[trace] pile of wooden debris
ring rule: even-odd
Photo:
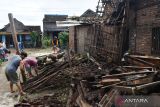
[[[63,107],[67,106],[68,107],[110,107],[115,105],[115,97],[118,95],[150,95],[153,93],[159,93],[158,87],[160,86],[159,76],[159,72],[160,59],[153,57],[148,57],[131,55],[127,55],[124,57],[125,61],[120,63],[119,65],[113,64],[115,66],[109,67],[110,64],[105,64],[103,65],[95,60],[94,58],[85,56],[77,57],[77,56],[72,58],[70,63],[66,61],[56,62],[55,61],[47,63],[39,68],[40,74],[36,77],[29,80],[24,84],[24,88],[26,92],[31,93],[39,93],[48,90],[52,90],[54,94],[50,95],[46,95],[39,98],[34,99],[30,100],[23,99],[17,106],[27,105],[30,106],[44,106]]]

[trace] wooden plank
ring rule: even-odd
[[[115,88],[122,92],[126,92],[134,94],[135,93],[135,89],[137,88],[133,87],[123,86],[115,86]]]
[[[133,70],[140,70],[144,69],[153,70],[153,67],[147,67],[135,66],[122,66],[123,68]]]
[[[119,79],[102,79],[104,80],[100,81],[101,84],[106,85],[107,85],[119,82],[122,80]]]
[[[145,56],[133,55],[129,55],[132,57],[140,59],[145,61],[148,62],[152,63],[156,65],[160,65],[160,58],[158,57],[149,56]]]
[[[111,91],[103,96],[101,100],[98,104],[99,107],[111,107],[111,106],[116,95],[118,95],[118,90],[114,89],[111,90]]]
[[[129,55],[126,55],[125,57],[134,61],[136,61],[147,66],[155,67],[155,64],[154,64],[150,62],[148,62],[139,58],[133,57]]]
[[[134,87],[122,86],[115,86],[115,88],[121,91],[126,91],[126,92],[134,94],[136,91],[141,91],[139,90],[146,89],[152,87],[156,85],[159,85],[160,83],[160,81],[155,81],[157,82],[153,82],[151,83],[145,84],[138,86]]]
[[[160,81],[155,81],[157,82],[153,82],[151,83],[145,84],[138,86],[136,86],[136,90],[141,90],[145,88],[149,88],[155,86],[155,85],[159,85],[160,83]]]
[[[142,84],[144,83],[142,83],[143,82],[143,80],[146,80],[146,79],[151,79],[154,75],[147,75],[147,76],[143,76],[135,79],[130,79],[125,81],[122,81],[111,85],[103,86],[103,87],[101,87],[102,89],[109,88],[109,87],[113,87],[118,85],[122,85],[122,84],[128,84],[129,82],[132,83],[138,80],[139,80],[139,82],[141,82]],[[145,83],[148,83],[148,81],[145,81]],[[152,82],[149,80],[150,82]],[[142,81],[141,81],[142,80]]]
[[[123,73],[119,74],[109,75],[103,76],[103,78],[107,78],[120,77],[132,75],[145,74],[151,73],[155,73],[155,71],[144,71],[140,72],[135,72]]]

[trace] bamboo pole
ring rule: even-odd
[[[17,35],[14,22],[12,13],[9,13],[8,15],[10,23],[11,30],[14,43],[17,53],[18,54],[20,54],[20,51],[18,46]]]

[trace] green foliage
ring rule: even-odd
[[[58,38],[60,42],[60,46],[66,47],[69,41],[69,33],[67,32],[61,32],[58,34]]]
[[[39,36],[37,32],[34,31],[30,33],[33,46],[34,47],[36,47],[37,41]]]
[[[42,46],[43,48],[47,48],[47,47],[51,46],[51,42],[52,38],[46,35],[45,34],[42,38]]]
[[[3,62],[1,58],[0,60],[0,64],[1,66]]]

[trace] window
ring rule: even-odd
[[[26,35],[25,38],[26,41],[31,41],[31,36],[30,35]]]
[[[160,27],[155,27],[157,28],[153,28],[152,31],[152,53],[157,55],[160,54]]]

